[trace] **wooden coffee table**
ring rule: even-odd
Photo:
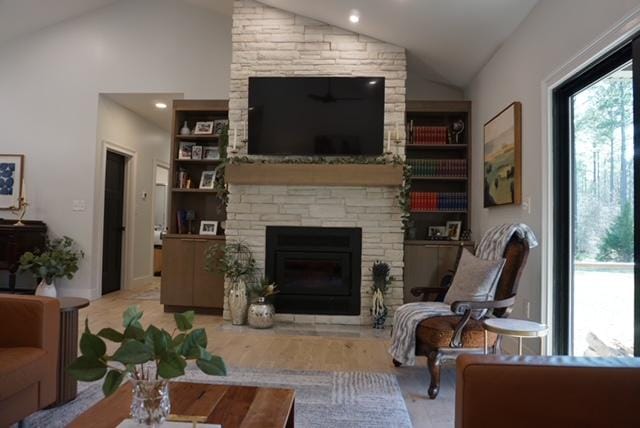
[[[295,390],[287,389],[178,382],[170,383],[171,413],[177,415],[207,416],[207,423],[219,424],[226,428],[294,428],[294,412]],[[132,392],[130,384],[126,383],[110,396],[103,399],[74,420],[68,427],[79,428],[113,428],[129,417]]]

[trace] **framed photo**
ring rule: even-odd
[[[213,170],[207,170],[202,172],[201,177],[199,188],[202,189],[212,189],[214,188],[215,178],[215,171]]]
[[[446,224],[446,235],[449,239],[454,240],[458,240],[460,239],[461,227],[462,222],[460,221],[448,221]]]
[[[224,120],[220,119],[222,120],[215,120],[213,123],[213,134],[216,136],[220,136],[223,130],[228,126],[229,122],[229,121],[225,119]]]
[[[215,160],[220,159],[220,155],[219,148],[217,147],[206,147],[206,145],[203,149],[203,153],[202,158],[204,159],[211,160]]]
[[[5,210],[12,210],[20,208],[20,199],[22,195],[23,171],[24,156],[17,154],[0,154],[0,209]]]
[[[203,146],[196,146],[198,145],[194,146],[193,145],[192,150],[191,159],[199,160],[202,159],[203,155]]]
[[[181,141],[179,144],[179,148],[178,159],[192,159],[192,152],[193,148],[196,144],[192,142],[185,142]]]
[[[429,226],[428,229],[428,238],[441,237],[446,237],[447,235],[446,231],[447,233],[446,227],[440,226]]]
[[[200,229],[199,233],[202,235],[217,235],[218,223],[218,221],[209,221],[203,220],[200,224]]]
[[[200,122],[196,122],[195,127],[193,133],[195,135],[202,135],[211,134],[213,133],[213,129],[214,121],[204,121]]]
[[[499,113],[484,125],[484,208],[496,206],[521,203],[521,135],[522,131],[521,114],[521,103],[514,102]]]

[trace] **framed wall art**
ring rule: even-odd
[[[484,208],[489,207],[521,203],[521,168],[522,108],[520,102],[513,102],[484,125]]]
[[[22,193],[24,156],[17,154],[0,154],[0,209],[5,210],[14,210],[20,208],[20,200]]]

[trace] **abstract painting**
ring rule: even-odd
[[[23,165],[23,155],[4,155],[0,154],[0,209],[17,209],[20,205],[20,200],[22,183]]]
[[[491,207],[495,206],[521,203],[521,103],[514,102],[499,113],[484,125],[484,207]]]

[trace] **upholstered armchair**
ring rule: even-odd
[[[428,367],[430,374],[429,397],[434,400],[438,395],[440,383],[440,365],[443,358],[452,358],[463,353],[484,353],[484,330],[482,326],[483,319],[491,313],[496,317],[508,317],[514,303],[520,277],[529,253],[529,246],[525,239],[514,234],[507,244],[503,256],[506,260],[497,282],[494,299],[487,301],[454,301],[451,305],[451,311],[454,315],[434,316],[419,322],[416,332],[416,344],[415,355],[426,356],[428,360]],[[422,301],[442,301],[451,282],[451,275],[443,279],[440,287],[417,287],[410,290],[416,297],[422,297]],[[497,335],[489,332],[487,345],[495,350],[499,345]],[[472,317],[473,310],[488,310],[487,314],[478,320]],[[394,359],[394,365],[398,366],[401,364]]]

